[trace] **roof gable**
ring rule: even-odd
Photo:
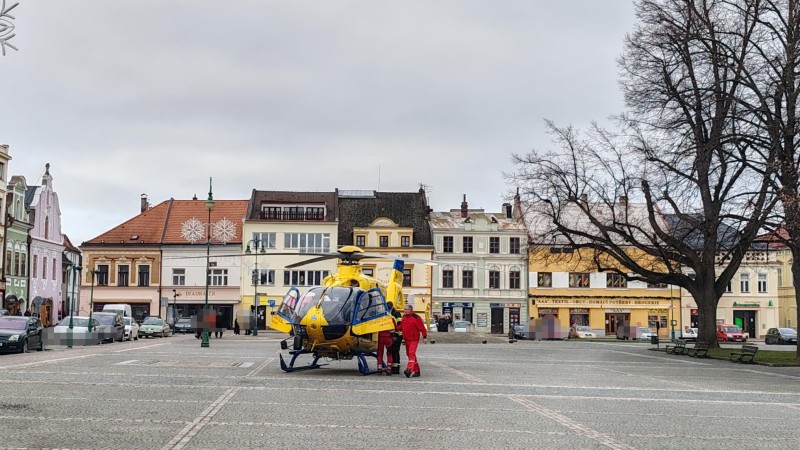
[[[367,195],[359,197],[340,196],[338,200],[340,216],[338,230],[339,245],[353,245],[353,229],[357,227],[370,227],[376,219],[382,218],[391,220],[399,227],[410,228],[414,229],[413,240],[413,246],[432,246],[432,239],[427,217],[429,210],[424,191],[414,192],[370,192],[374,195]]]

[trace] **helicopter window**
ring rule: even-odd
[[[324,291],[320,304],[325,318],[329,325],[334,325],[349,324],[352,320],[354,302],[361,290],[356,288],[342,287],[334,287]],[[314,288],[321,290],[324,288]]]
[[[288,292],[284,298],[282,303],[278,311],[278,314],[289,320],[291,320],[293,312],[296,308],[299,294],[298,290],[293,288]]]
[[[385,300],[379,289],[374,289],[365,293],[360,297],[356,314],[357,322],[362,322],[387,313]]]
[[[325,288],[320,287],[316,287],[307,291],[300,300],[296,309],[296,314],[300,317],[304,317],[311,308],[316,304]]]

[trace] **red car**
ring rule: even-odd
[[[735,325],[727,324],[717,324],[717,331],[716,335],[719,342],[746,342],[748,335],[742,332],[741,328]]]

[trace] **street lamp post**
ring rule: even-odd
[[[93,290],[95,282],[96,275],[99,274],[99,270],[91,270],[92,276],[90,295],[89,321],[88,326],[88,332],[90,336],[93,329],[92,315],[93,311]]]
[[[211,223],[211,213],[215,205],[212,192],[212,180],[210,177],[209,182],[209,193],[205,205],[208,211],[208,231],[206,236],[207,238],[206,273],[205,296],[204,310],[206,315],[207,315],[204,321],[204,326],[201,343],[201,348],[205,348],[209,347],[209,333],[210,335],[209,324],[210,318],[208,314],[208,304],[210,275],[210,245]]]
[[[251,332],[253,336],[257,336],[257,332],[258,326],[257,327],[258,313],[258,294],[257,289],[260,282],[260,275],[257,258],[259,253],[264,254],[266,253],[262,241],[258,238],[254,238],[248,242],[245,250],[245,254],[250,255],[251,253],[250,244],[253,243],[256,251],[252,252],[255,256],[255,276],[251,277],[253,281],[254,287],[253,312],[254,316],[251,320]]]
[[[71,266],[72,276],[72,290],[70,306],[70,316],[68,330],[69,328],[68,334],[67,347],[72,349],[73,343],[73,331],[74,327],[73,320],[73,313],[75,306],[75,292],[76,278],[81,271],[82,267],[78,265]]]

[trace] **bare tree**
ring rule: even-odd
[[[697,302],[699,314],[699,340],[716,346],[715,324],[718,301],[776,202],[769,189],[773,152],[755,152],[751,141],[756,128],[738,98],[743,95],[746,67],[740,64],[752,50],[751,36],[757,25],[752,16],[722,1],[680,0],[640,0],[636,6],[638,26],[626,39],[625,51],[620,60],[623,88],[629,113],[620,118],[620,132],[613,133],[595,126],[586,134],[548,122],[548,128],[555,138],[556,150],[513,156],[518,169],[510,176],[545,220],[530,225],[546,239],[560,239],[577,248],[593,249],[598,270],[621,271],[630,279],[677,285],[687,290]]]

